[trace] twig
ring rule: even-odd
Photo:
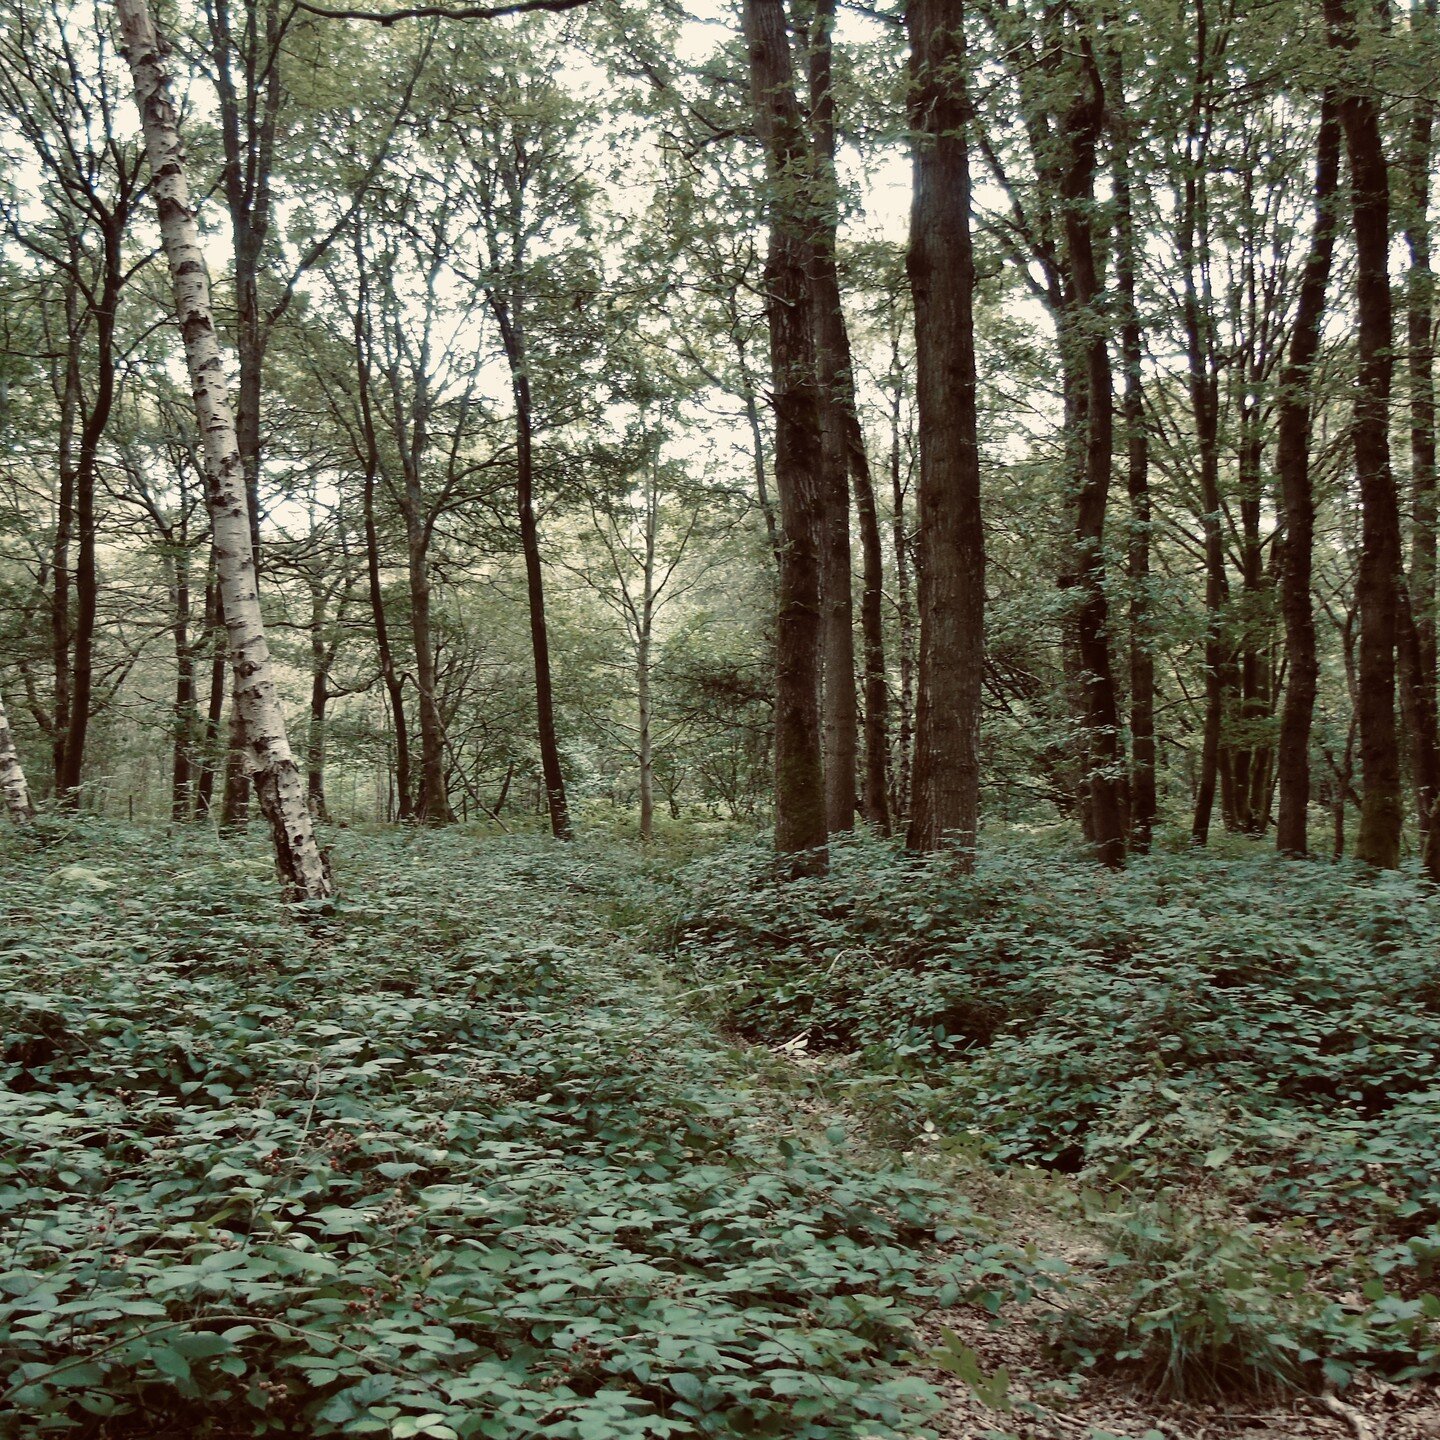
[[[1353,1406],[1341,1400],[1333,1394],[1327,1392],[1316,1397],[1316,1402],[1322,1409],[1346,1422],[1351,1429],[1357,1440],[1375,1440],[1375,1433],[1364,1415]]]

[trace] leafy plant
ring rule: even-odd
[[[330,912],[298,916],[276,904],[264,863],[210,839],[47,821],[29,838],[4,838],[9,913],[2,943],[0,1204],[9,1231],[0,1288],[0,1411],[7,1434],[363,1435],[452,1437],[829,1436],[901,1434],[936,1398],[901,1366],[916,1309],[997,1281],[997,1251],[935,1183],[852,1159],[838,1141],[763,1125],[733,1054],[658,992],[651,968],[597,918],[626,890],[649,893],[639,862],[522,839],[479,848],[464,834],[347,840],[337,857],[349,897]]]

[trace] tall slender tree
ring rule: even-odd
[[[838,203],[834,173],[835,109],[830,72],[830,20],[822,6],[818,8],[810,45],[810,116],[814,154],[813,174],[808,178],[816,211],[813,226],[814,251],[810,271],[815,347],[820,395],[821,470],[823,495],[821,543],[822,713],[827,824],[832,834],[852,829],[857,805],[858,719],[855,688],[854,618],[847,449],[845,426],[846,392],[849,382],[849,343],[842,309],[835,249]]]
[[[1310,471],[1310,439],[1314,376],[1338,222],[1336,200],[1339,184],[1341,129],[1335,97],[1327,91],[1322,103],[1316,150],[1313,227],[1286,364],[1280,378],[1275,465],[1280,481],[1285,530],[1281,576],[1281,603],[1285,627],[1288,680],[1282,710],[1277,763],[1279,792],[1276,845],[1281,855],[1302,856],[1308,852],[1307,821],[1311,786],[1309,752],[1319,669],[1311,592],[1314,542],[1315,504]]]
[[[325,898],[333,889],[328,864],[317,842],[302,775],[290,748],[269,654],[257,588],[244,475],[233,415],[225,389],[224,366],[212,313],[210,288],[187,181],[184,151],[160,41],[145,0],[115,0],[140,116],[160,223],[204,451],[212,534],[238,712],[244,727],[245,750],[260,806],[270,826],[281,880],[288,893],[301,898]]]
[[[1106,15],[1109,66],[1107,119],[1112,142],[1111,162],[1115,205],[1115,272],[1119,308],[1120,350],[1124,377],[1123,404],[1127,489],[1130,508],[1126,555],[1129,596],[1129,671],[1131,748],[1129,845],[1139,854],[1149,850],[1157,814],[1155,718],[1156,690],[1154,653],[1155,629],[1151,593],[1152,505],[1149,482],[1149,437],[1143,379],[1144,339],[1137,293],[1139,261],[1135,223],[1133,175],[1138,145],[1137,127],[1125,94],[1125,70],[1116,16]]]
[[[819,197],[815,274],[816,338],[825,425],[836,434],[841,454],[839,490],[832,498],[827,555],[833,545],[834,597],[827,605],[827,627],[841,627],[852,636],[850,664],[853,668],[853,616],[850,611],[849,495],[844,482],[847,472],[853,493],[862,561],[860,617],[863,644],[864,782],[859,801],[864,818],[882,831],[888,830],[887,763],[888,690],[883,619],[884,562],[874,486],[858,408],[850,338],[842,304],[837,249],[839,190],[836,166],[837,125],[833,75],[833,33],[836,0],[818,0],[814,11],[809,70],[811,120]],[[855,804],[854,684],[826,699],[827,724],[836,727],[836,750],[825,758],[831,829],[848,828],[844,807]],[[844,635],[827,638],[827,668],[845,664]],[[842,547],[840,519],[845,521]]]

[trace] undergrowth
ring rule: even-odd
[[[0,840],[8,913],[0,939],[1,1158],[0,1432],[16,1436],[352,1435],[616,1440],[645,1436],[882,1436],[913,1432],[936,1395],[901,1366],[919,1311],[970,1294],[998,1304],[1029,1272],[931,1182],[852,1159],[840,1134],[776,1136],[749,1120],[756,1108],[730,1051],[665,1000],[647,959],[617,943],[607,919],[646,908],[653,892],[637,862],[520,839],[480,844],[463,833],[344,839],[336,858],[345,899],[334,907],[286,912],[260,857],[199,837],[52,820]]]
[[[686,979],[711,1013],[743,1038],[846,1053],[831,1078],[877,1118],[899,1148],[928,1144],[1003,1166],[1026,1165],[1077,1178],[1069,1201],[1099,1238],[1098,1281],[1072,1293],[1053,1326],[1057,1346],[1083,1365],[1125,1363],[1168,1392],[1274,1385],[1344,1385],[1361,1366],[1408,1378],[1440,1370],[1440,900],[1413,878],[1255,856],[1153,855],[1114,875],[1087,861],[1012,844],[989,844],[973,877],[864,838],[837,846],[829,878],[778,884],[763,850],[732,850],[691,864],[666,937]]]

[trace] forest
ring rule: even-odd
[[[1440,75],[1436,0],[363,0],[0,0],[0,1336],[0,1437],[862,1440],[1423,1440],[1440,1435],[1440,774],[1435,217]]]

